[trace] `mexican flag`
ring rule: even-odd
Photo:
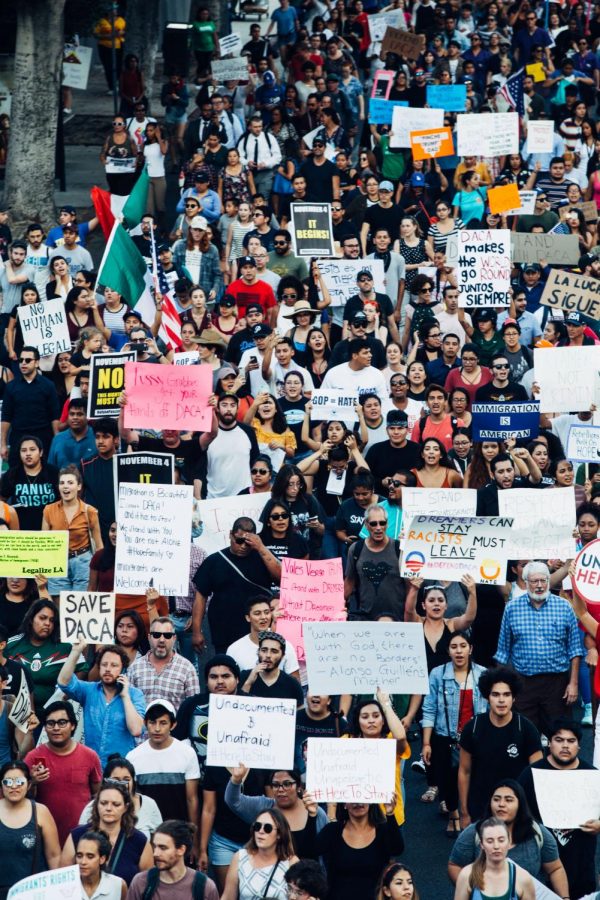
[[[145,323],[150,327],[155,315],[155,304],[151,291],[153,283],[152,275],[130,235],[119,221],[115,221],[98,270],[97,284],[110,287],[121,294],[125,302],[132,308],[136,308],[141,314]]]
[[[122,213],[124,224],[128,229],[132,229],[140,223],[143,216],[146,212],[148,190],[150,181],[147,170],[148,169],[144,168],[137,180],[122,209]]]

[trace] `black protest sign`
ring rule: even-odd
[[[333,234],[331,216],[331,205],[327,203],[291,203],[291,228],[295,254],[301,257],[328,257],[334,255]]]
[[[117,400],[124,389],[124,371],[125,363],[136,361],[136,353],[131,351],[120,353],[94,354],[91,358],[87,415],[89,419],[105,417],[118,417],[120,410]]]
[[[117,454],[113,457],[115,498],[115,506],[118,507],[119,485],[123,483],[155,484],[174,485],[174,455],[166,453],[142,452],[135,453]]]

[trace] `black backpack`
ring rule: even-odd
[[[360,576],[358,570],[358,563],[365,545],[365,539],[360,539],[353,543],[349,550],[348,554],[353,556],[355,567],[355,587],[347,602],[348,621],[363,620],[364,616],[360,610],[360,597],[359,590]],[[394,539],[394,546],[396,555],[399,559],[400,551],[400,540]]]
[[[159,881],[159,868],[153,867],[148,870],[147,883],[142,896],[142,900],[150,900],[158,887]],[[205,888],[207,878],[202,871],[195,871],[192,889],[192,896],[193,900],[204,900]]]

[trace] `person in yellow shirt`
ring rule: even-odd
[[[125,19],[118,14],[114,19],[114,41],[116,53],[116,71],[113,73],[112,55],[113,33],[113,19],[109,16],[100,18],[95,24],[93,31],[98,43],[98,53],[104,70],[108,88],[108,93],[112,94],[116,84],[118,87],[118,81],[122,68],[124,43],[126,27]]]
[[[465,156],[456,168],[453,181],[455,189],[460,189],[460,176],[467,171],[475,171],[480,177],[480,185],[492,186],[492,176],[486,164],[474,156]]]

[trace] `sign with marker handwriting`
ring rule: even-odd
[[[600,427],[596,426],[580,426],[572,425],[569,430],[566,455],[568,459],[574,462],[600,462]]]
[[[302,622],[307,621],[317,622],[332,621],[345,621],[346,611],[343,588],[342,558],[315,561],[294,559],[284,556],[281,561],[282,569],[280,587],[280,616],[277,620],[276,630],[294,645],[299,660],[304,661],[304,647],[302,637]]]
[[[410,136],[410,141],[413,158],[418,160],[444,157],[454,155],[454,146],[450,127],[443,127],[418,131],[411,131]]]
[[[68,569],[68,543],[69,535],[67,531],[38,532],[8,530],[0,532],[0,577],[32,578],[36,573],[52,577],[66,576]]]
[[[572,311],[578,312],[583,316],[595,321],[600,321],[600,280],[590,276],[576,274],[552,269],[549,274],[543,293],[540,299],[540,303],[551,308],[560,310],[566,315]],[[577,242],[577,236],[557,235],[556,237],[565,239],[574,238]],[[580,249],[576,246],[576,255]]]
[[[498,491],[499,515],[513,517],[514,527],[508,541],[509,559],[572,559],[576,554],[576,545],[572,530],[576,519],[576,511],[574,487],[566,487],[554,490],[543,490],[533,487]]]
[[[41,357],[57,354],[71,350],[71,341],[68,329],[67,316],[62,297],[24,306],[17,306],[18,321],[22,332],[24,345],[36,347]]]
[[[30,692],[23,669],[21,673],[19,690],[11,707],[8,718],[21,731],[25,733],[29,732],[29,719],[32,712]]]
[[[127,398],[124,414],[125,428],[189,431],[210,431],[212,419],[212,408],[207,404],[213,389],[213,368],[207,364],[184,367],[134,362],[125,365],[125,387]]]
[[[373,275],[375,292],[386,293],[384,264],[382,260],[372,259],[340,259],[318,259],[318,267],[331,296],[331,307],[344,306],[348,299],[358,293],[357,278],[358,271],[367,270]]]
[[[108,593],[77,591],[60,591],[60,633],[61,641],[68,643],[105,644],[114,644],[115,597],[115,593]]]
[[[374,622],[336,622],[326,623],[304,622],[303,634],[309,690],[313,694],[352,694],[380,688],[388,693],[425,694],[429,692],[429,685],[422,623]]]
[[[322,738],[307,738],[306,789],[318,802],[377,803],[390,802],[394,793],[396,757],[396,741],[389,739],[366,739]]]
[[[511,251],[510,231],[506,229],[490,230],[484,229],[472,230],[462,229],[448,240],[446,252],[448,265],[458,266],[459,306],[465,308],[510,306]]]
[[[598,405],[600,401],[600,345],[554,348],[534,348],[534,366],[536,381],[540,386],[540,412],[570,412],[589,411],[592,404]]]
[[[276,770],[289,770],[293,769],[296,718],[296,701],[289,699],[252,697],[244,695],[227,695],[211,694],[209,701],[209,722],[206,764],[210,766],[237,766],[241,763],[250,768]]]
[[[209,554],[228,547],[230,543],[230,531],[235,520],[240,517],[247,517],[254,520],[258,533],[262,527],[260,520],[260,516],[266,503],[270,498],[270,493],[266,492],[196,501],[194,507],[200,517],[200,536],[198,542],[201,547]]]

